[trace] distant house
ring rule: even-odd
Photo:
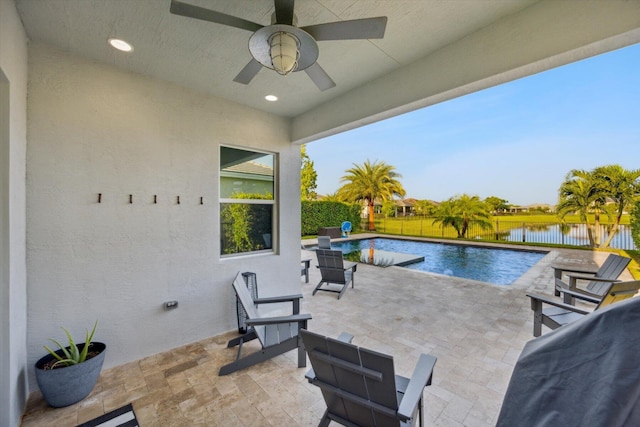
[[[414,205],[417,199],[409,198],[405,198],[407,199],[395,200],[396,208],[396,216],[409,216],[414,214]]]
[[[398,199],[393,201],[396,207],[394,216],[408,216],[412,214],[414,205],[415,199]],[[378,214],[382,212],[382,202],[376,199],[374,202],[374,213]],[[365,200],[362,214],[363,218],[368,217],[368,200]]]
[[[533,211],[547,212],[550,213],[555,211],[555,206],[553,205],[537,203],[538,204],[532,204],[523,206],[513,205],[509,207],[509,213],[527,213]]]

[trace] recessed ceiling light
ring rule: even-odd
[[[278,100],[278,97],[274,95],[266,95],[265,98],[268,101],[273,102]]]
[[[133,51],[133,46],[125,41],[120,39],[114,38],[109,38],[108,41],[109,44],[116,49],[125,52],[129,52]]]

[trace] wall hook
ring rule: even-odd
[[[180,196],[177,196],[177,203],[179,206],[180,202]]]
[[[153,202],[155,204],[157,204],[157,195],[154,195]]]
[[[133,202],[133,196],[131,193],[129,196],[129,204],[132,204]]]
[[[102,193],[98,193],[98,203],[101,203],[102,195]]]
[[[203,205],[203,198],[201,195],[200,200],[200,205]]]

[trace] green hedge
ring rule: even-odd
[[[302,236],[312,235],[316,235],[320,227],[340,227],[343,221],[350,221],[352,225],[352,232],[358,231],[360,226],[360,216],[362,207],[358,204],[349,204],[340,202],[306,201],[302,201],[301,204],[301,230]]]

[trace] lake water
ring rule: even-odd
[[[508,285],[512,283],[545,256],[546,252],[540,252],[480,247],[474,246],[454,244],[446,244],[382,238],[375,238],[342,242],[332,242],[332,248],[341,250],[346,254],[351,254],[356,258],[364,257],[365,261],[368,256],[370,248],[386,251],[425,256],[424,261],[404,266],[407,268],[476,280],[502,285]]]
[[[515,242],[546,243],[570,245],[581,246],[588,246],[589,242],[586,225],[582,224],[577,224],[571,225],[566,233],[561,232],[559,225],[542,225],[539,229],[534,228],[530,225],[524,228],[524,240],[523,237],[523,228],[517,228],[511,229],[508,235],[502,238],[505,240]],[[620,230],[613,238],[610,247],[613,248],[637,250],[631,235],[630,225],[620,225]],[[606,228],[601,226],[601,241],[605,240],[607,236]]]

